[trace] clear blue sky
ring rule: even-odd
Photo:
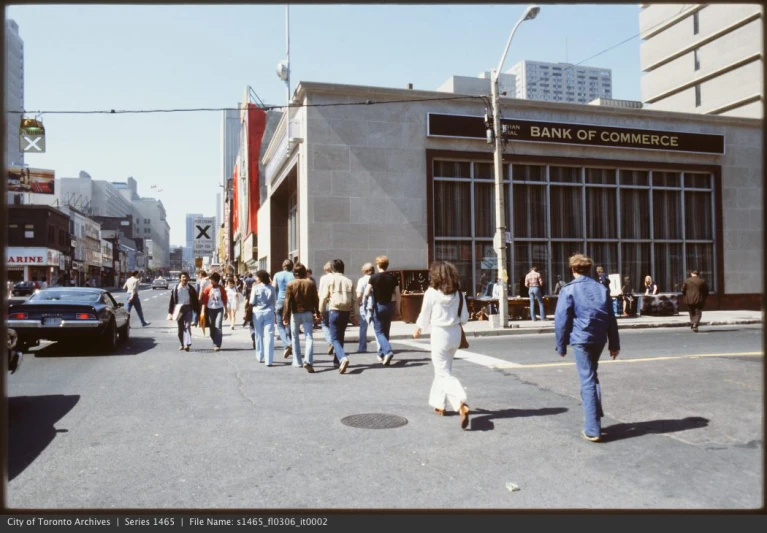
[[[283,104],[286,100],[285,84],[276,77],[276,64],[285,57],[285,5],[117,5],[7,6],[5,15],[18,23],[25,50],[25,109],[33,110],[151,109],[236,106],[249,84],[266,104]],[[496,67],[512,28],[527,6],[522,4],[488,5],[297,5],[290,8],[292,88],[300,81],[332,82],[376,86],[435,90],[452,75],[473,76]],[[75,177],[84,169],[95,178],[121,182],[131,175],[139,182],[139,195],[160,197],[168,213],[172,245],[185,242],[185,213],[201,212],[213,217],[221,167],[220,140],[221,112],[133,115],[44,115],[47,153],[25,157],[31,167],[54,169],[57,177]],[[559,5],[543,5],[537,18],[519,26],[503,70],[523,59],[579,62],[638,34],[639,5]],[[613,69],[613,98],[640,100],[639,37],[584,64]]]

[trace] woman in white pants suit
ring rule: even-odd
[[[418,327],[412,336],[417,339],[421,333],[431,327],[431,356],[434,367],[434,380],[430,391],[429,403],[438,415],[444,415],[447,401],[453,410],[459,412],[461,427],[465,430],[469,424],[469,408],[465,391],[458,379],[452,375],[452,363],[461,341],[461,324],[467,323],[469,319],[468,307],[460,290],[460,277],[455,266],[447,261],[433,264],[430,270],[430,286],[424,294],[422,308],[416,323]],[[461,298],[464,299],[460,318],[458,312]]]

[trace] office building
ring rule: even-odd
[[[598,98],[612,99],[612,86],[611,69],[584,66],[567,63],[555,63],[524,60],[514,65],[506,72],[515,75],[516,85],[516,98],[532,100],[538,100],[554,102],[566,102],[586,104]]]
[[[504,155],[506,239],[507,263],[510,296],[523,295],[523,278],[535,263],[549,288],[553,288],[558,274],[570,282],[567,258],[578,251],[589,255],[609,273],[631,278],[636,288],[650,274],[663,292],[677,292],[691,269],[698,269],[712,290],[707,309],[761,309],[763,288],[762,121],[748,118],[677,113],[633,108],[501,98],[500,106],[512,136]],[[427,269],[433,261],[447,260],[456,263],[466,293],[475,297],[497,273],[493,146],[486,143],[483,101],[471,99],[435,102],[445,93],[301,81],[295,89],[296,102],[316,104],[291,110],[292,130],[301,132],[302,143],[289,142],[283,118],[263,157],[267,194],[258,212],[257,267],[276,272],[285,258],[298,259],[319,273],[327,260],[341,258],[350,274],[379,255],[388,255],[392,270]],[[325,105],[345,101],[399,102],[365,107]]]
[[[16,113],[7,113],[11,111],[24,111],[24,43],[20,36],[18,24],[14,20],[8,19],[5,23],[5,95],[4,108],[7,117],[6,124],[6,140],[4,150],[5,166],[15,165],[19,166],[24,163],[24,155],[20,148],[19,130],[21,115]]]
[[[652,109],[703,114],[763,118],[763,6],[759,4],[724,4],[641,4],[639,19],[641,37],[640,58],[642,71],[641,90],[642,101]]]
[[[458,76],[452,76],[436,90],[439,92],[446,92],[458,94],[477,95],[491,95],[491,80],[490,71],[480,73],[478,77]],[[516,75],[507,73],[501,73],[499,77],[499,92],[502,93],[506,92],[506,98],[517,98]]]

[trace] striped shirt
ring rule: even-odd
[[[525,279],[525,283],[526,287],[540,287],[542,284],[542,279],[539,273],[535,271],[532,271],[526,275]]]

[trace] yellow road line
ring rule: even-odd
[[[667,360],[694,359],[708,357],[752,356],[763,356],[764,352],[737,352],[735,353],[695,354],[680,356],[665,356],[649,358],[635,359],[618,359],[613,360],[609,358],[609,354],[603,354],[603,358],[600,359],[600,364],[649,362]],[[575,362],[561,362],[555,363],[532,364],[528,365],[512,363],[505,365],[498,365],[494,368],[503,369],[510,369],[514,368],[518,369],[574,366]],[[571,352],[568,357],[574,357]],[[608,359],[604,359],[604,355],[607,355]]]

